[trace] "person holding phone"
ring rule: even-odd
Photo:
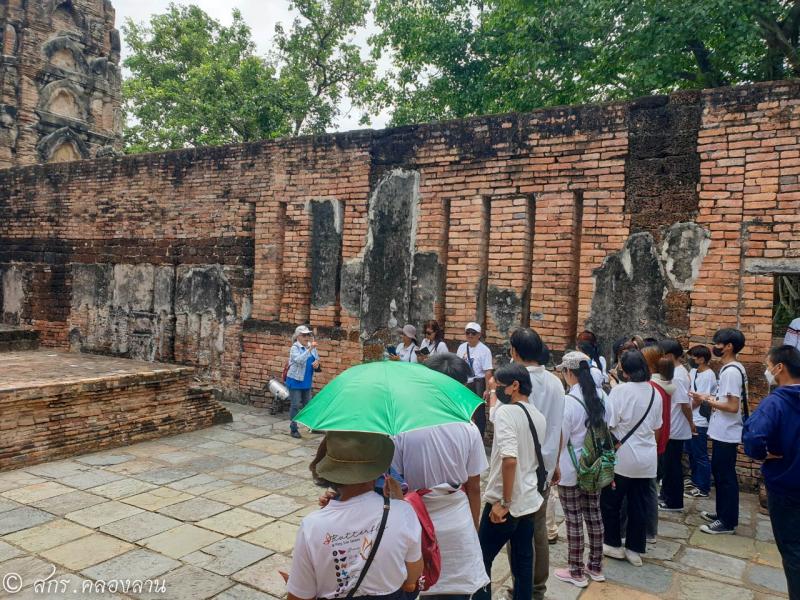
[[[424,336],[417,355],[420,360],[424,361],[429,355],[436,354],[440,354],[449,352],[448,348],[443,339],[443,332],[440,326],[436,320],[427,320],[423,326],[423,332]]]
[[[307,325],[300,325],[295,330],[293,337],[293,343],[290,349],[288,368],[285,384],[289,391],[290,405],[290,435],[294,438],[301,439],[297,424],[294,419],[299,412],[311,399],[314,372],[321,369],[317,347],[317,342],[314,338],[312,332]]]

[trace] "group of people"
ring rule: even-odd
[[[456,379],[486,399],[470,423],[456,423],[409,432],[376,442],[373,434],[329,434],[312,466],[316,475],[334,490],[323,502],[328,508],[305,518],[298,535],[288,587],[291,599],[335,598],[358,588],[357,595],[400,598],[418,593],[417,581],[422,571],[419,521],[397,491],[390,502],[374,492],[387,472],[409,489],[419,491],[432,521],[441,555],[441,573],[436,584],[421,593],[428,598],[447,596],[450,600],[491,599],[491,569],[496,555],[507,546],[515,599],[544,598],[549,570],[549,545],[558,541],[554,502],[561,501],[566,524],[568,564],[554,571],[556,578],[580,587],[602,580],[604,555],[640,566],[648,543],[655,543],[659,511],[683,511],[685,498],[708,496],[713,478],[717,510],[702,513],[704,534],[733,534],[738,525],[739,497],[736,463],[739,444],[754,458],[762,459],[776,541],[783,556],[791,597],[800,597],[800,409],[800,351],[788,345],[777,347],[767,356],[765,377],[778,388],[747,418],[747,373],[736,357],[745,345],[744,335],[736,329],[723,329],[714,334],[712,347],[694,346],[685,353],[678,340],[628,337],[614,343],[612,365],[608,367],[593,333],[584,331],[576,340],[576,350],[566,351],[553,372],[546,368],[551,352],[532,328],[517,329],[509,338],[510,363],[495,370],[491,350],[481,342],[480,324],[468,323],[464,341],[455,354],[448,353],[436,321],[428,321],[424,328],[425,353],[412,325],[404,326],[393,360],[419,361]],[[608,485],[587,485],[584,480],[593,460],[610,457]],[[494,426],[489,462],[483,445],[486,419]],[[397,488],[388,476],[382,488],[384,495]],[[300,339],[297,356],[314,351]],[[376,553],[384,528],[391,540]],[[689,455],[690,472],[684,479],[683,454]],[[487,468],[485,492],[481,495],[480,480]],[[710,364],[716,359],[720,362],[719,376]]]

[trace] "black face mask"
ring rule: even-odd
[[[689,359],[688,358],[688,363],[691,368],[693,369],[697,369],[699,365],[698,364],[696,361],[697,360]]]
[[[496,394],[497,398],[501,403],[506,404],[511,403],[511,397],[505,393],[505,387],[501,383],[496,389]]]
[[[720,358],[723,356],[725,350],[715,347],[713,349],[712,347],[712,352],[715,357]]]

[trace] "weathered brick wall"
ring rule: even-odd
[[[751,370],[756,405],[761,358],[771,343],[772,273],[800,272],[798,221],[800,155],[797,146],[800,83],[774,82],[755,86],[678,94],[596,106],[547,109],[524,115],[503,115],[374,132],[366,131],[0,172],[0,245],[5,321],[30,325],[42,332],[42,342],[202,365],[209,380],[249,401],[262,402],[265,379],[282,371],[294,325],[307,321],[318,328],[324,368],[317,384],[349,365],[377,356],[397,325],[434,318],[444,322],[447,342],[457,345],[468,320],[486,325],[486,338],[500,355],[508,332],[521,322],[537,328],[556,352],[571,346],[576,332],[588,326],[598,333],[606,353],[615,337],[633,332],[706,342],[720,326],[740,326],[749,339],[745,358]]]
[[[203,428],[230,421],[230,413],[215,401],[212,388],[193,387],[193,369],[185,368],[166,372],[110,377],[85,383],[41,386],[25,389],[0,389],[0,411],[4,416],[0,424],[0,471],[16,468],[62,457],[125,445],[154,438]]]

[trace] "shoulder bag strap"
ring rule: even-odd
[[[385,495],[384,500],[383,512],[379,528],[373,546],[355,585],[348,593],[346,597],[349,599],[354,597],[365,577],[373,561],[383,536],[388,518],[390,507],[390,497]]]
[[[741,377],[742,382],[741,386],[742,394],[740,401],[742,416],[745,421],[749,418],[749,410],[747,388],[747,380],[746,375],[743,370],[736,365],[730,364],[722,368],[721,373],[731,367],[738,371]]]
[[[544,465],[544,461],[541,449],[540,441],[535,427],[531,417],[527,409],[520,403],[516,403],[526,415],[533,438],[535,451],[538,463],[537,468],[537,487],[542,491],[544,490],[547,484],[547,476],[548,474]]]
[[[654,402],[656,389],[652,385],[651,397],[648,406],[646,410],[641,418],[638,422],[622,439],[617,446],[617,450],[635,433],[642,424],[646,418]]]

